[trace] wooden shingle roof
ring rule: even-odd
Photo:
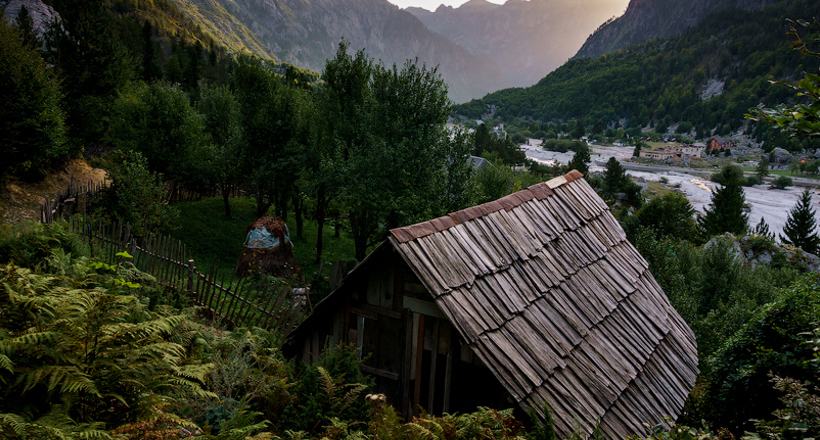
[[[600,427],[614,439],[645,432],[643,423],[656,424],[665,416],[678,417],[698,374],[695,336],[672,306],[648,270],[648,264],[634,248],[604,202],[576,170],[568,174],[497,200],[426,222],[392,230],[390,241],[428,290],[464,340],[524,409],[534,408],[544,420],[544,402],[553,409],[556,430],[561,437],[571,434],[579,420],[588,434],[593,428],[582,424],[600,420]]]

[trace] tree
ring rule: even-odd
[[[33,21],[26,5],[22,5],[19,10],[15,20],[15,24],[20,34],[23,45],[27,48],[33,50],[39,50],[42,46],[42,41],[33,27]]]
[[[387,229],[422,220],[441,213],[448,161],[461,160],[466,161],[466,157],[457,157],[445,126],[450,110],[446,86],[437,71],[409,60],[400,69],[395,65],[390,68],[375,64],[362,50],[352,56],[347,53],[347,45],[343,40],[334,59],[327,61],[323,75],[326,118],[324,122],[335,150],[326,160],[326,167],[338,173],[341,199],[347,208],[358,261],[363,259],[372,239],[380,241]]]
[[[651,229],[658,238],[667,237],[695,242],[699,241],[700,235],[695,217],[695,211],[686,197],[680,194],[671,193],[655,199],[645,205],[633,216],[626,219],[624,227],[630,239],[637,235],[639,226]]]
[[[753,120],[774,124],[793,134],[811,137],[820,137],[820,74],[806,72],[803,79],[799,81],[797,85],[793,85],[780,81],[773,81],[773,83],[790,88],[797,92],[797,96],[806,96],[810,103],[791,106],[781,105],[774,109],[761,107],[751,108],[746,117]],[[804,20],[790,21],[791,25],[790,32],[786,34],[793,37],[792,48],[812,57],[820,58],[820,53],[810,49],[808,45],[815,45],[820,43],[820,37],[816,36],[816,31],[820,29],[820,22],[816,18],[812,24]],[[804,41],[795,26],[798,26],[807,32],[815,32],[814,36]]]
[[[614,157],[611,157],[606,164],[604,176],[604,186],[606,191],[611,194],[621,193],[628,182],[629,184],[629,178],[625,175],[625,170],[618,160]]]
[[[636,158],[640,157],[640,153],[643,147],[643,142],[639,140],[636,140],[635,148],[634,148],[632,156]]]
[[[591,160],[588,146],[582,143],[578,145],[578,146],[573,157],[570,161],[567,166],[570,170],[574,169],[578,171],[583,174],[584,178],[588,178],[589,171],[588,164]]]
[[[135,63],[124,44],[115,36],[112,24],[114,18],[107,8],[103,0],[54,0],[53,5],[61,17],[53,23],[46,34],[47,60],[59,68],[68,106],[68,120],[71,136],[80,142],[91,143],[99,142],[105,134],[105,123],[115,96],[133,78]]]
[[[769,175],[769,162],[768,158],[765,154],[760,160],[757,167],[756,173],[760,180]]]
[[[5,20],[0,19],[0,95],[3,103],[0,107],[0,149],[4,152],[0,161],[0,181],[10,172],[15,172],[35,180],[44,177],[46,169],[62,158],[70,155],[72,151],[67,141],[63,110],[61,106],[63,97],[58,82],[44,61],[35,49],[25,46],[17,30],[9,26]]]
[[[790,186],[793,186],[793,181],[790,177],[786,176],[779,176],[771,182],[771,187],[775,189],[785,189]]]
[[[168,179],[173,180],[175,189],[178,183],[182,183],[192,190],[204,190],[212,178],[209,173],[213,159],[209,146],[204,117],[191,107],[188,97],[180,88],[163,83],[157,82],[150,85],[142,84],[123,94],[114,102],[110,119],[110,129],[106,139],[119,149],[140,152],[147,162],[150,170],[161,173]]]
[[[748,215],[744,211],[745,197],[740,178],[728,164],[721,173],[726,176],[725,183],[715,191],[712,197],[712,202],[706,210],[706,215],[700,218],[700,225],[708,236],[720,235],[727,232],[737,235],[743,235],[748,229]]]
[[[213,153],[212,172],[216,180],[217,186],[222,194],[225,216],[231,219],[231,213],[229,199],[231,187],[239,181],[239,169],[241,165],[241,149],[243,138],[241,120],[242,116],[239,102],[230,90],[226,87],[215,86],[203,90],[199,108],[205,119],[205,132],[209,134]]]
[[[276,214],[284,219],[287,215],[287,204],[301,169],[303,144],[307,141],[303,101],[307,92],[295,88],[285,83],[260,60],[246,56],[239,59],[232,78],[232,87],[241,105],[244,136],[243,159],[242,169],[249,186],[254,189],[257,205],[256,212],[257,218],[263,215],[275,204]]]
[[[774,240],[774,235],[770,231],[769,225],[766,222],[764,217],[761,217],[760,221],[755,227],[752,232],[754,234],[763,236],[771,240]]]
[[[153,28],[149,20],[145,20],[142,28],[143,48],[142,73],[142,77],[144,81],[149,82],[162,78],[162,70],[157,59],[157,44],[154,40],[153,35]]]
[[[780,240],[788,244],[798,247],[811,254],[816,254],[820,241],[820,237],[815,231],[817,224],[816,212],[811,207],[812,196],[810,191],[807,187],[803,192],[799,201],[791,210],[788,217],[783,231],[785,235],[780,235]]]

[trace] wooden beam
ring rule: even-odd
[[[362,364],[360,366],[360,370],[366,373],[375,375],[389,379],[394,380],[399,380],[399,374],[379,369],[369,366]]]
[[[408,309],[412,310],[413,312],[439,319],[448,319],[435,303],[418,299],[413,297],[405,296],[403,299],[403,306]]]
[[[416,416],[418,415],[418,409],[420,401],[422,370],[422,362],[424,347],[425,319],[425,315],[419,315],[418,319],[418,333],[417,331],[418,338],[415,347],[415,358],[416,362],[415,369],[415,377],[414,392],[412,413]]]

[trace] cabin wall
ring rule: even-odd
[[[479,406],[508,407],[507,393],[465,344],[419,280],[395,252],[387,250],[385,257],[371,260],[366,267],[359,268],[346,283],[349,289],[341,307],[336,308],[331,318],[314,326],[312,333],[304,337],[302,357],[305,362],[317,358],[325,344],[356,343],[364,360],[362,370],[375,378],[375,392],[385,394],[390,404],[409,418],[418,414],[420,407],[430,414],[458,411],[473,411]]]

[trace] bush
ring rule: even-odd
[[[806,334],[814,330],[820,311],[820,274],[811,274],[803,277],[777,297],[774,302],[763,307],[732,337],[723,344],[720,349],[706,360],[708,385],[707,400],[714,425],[728,428],[737,433],[751,429],[750,419],[763,419],[777,409],[778,392],[769,384],[770,374],[782,377],[788,377],[801,381],[816,380],[816,366],[812,361],[814,357],[814,347],[806,343]]]
[[[51,226],[32,221],[13,225],[5,224],[0,226],[0,264],[6,264],[12,262],[17,266],[34,269],[43,265],[49,256],[59,249],[65,253],[80,257],[86,253],[79,238],[71,233],[66,222],[55,222]]]
[[[323,427],[331,424],[334,418],[348,421],[367,422],[370,418],[370,408],[364,399],[357,398],[373,387],[373,379],[360,371],[361,362],[358,351],[354,345],[341,345],[323,350],[319,360],[301,367],[293,381],[299,385],[294,387],[293,394],[296,400],[285,409],[278,424],[281,428],[317,433]]]
[[[771,182],[771,188],[778,189],[784,189],[788,187],[793,186],[793,181],[790,177],[786,176],[780,176],[776,178]]]
[[[112,154],[111,166],[108,171],[112,184],[106,189],[100,202],[96,205],[94,213],[99,216],[131,225],[132,232],[139,235],[164,228],[173,223],[178,213],[177,209],[163,202],[165,192],[161,174],[153,173],[148,170],[147,162],[139,152],[134,152],[115,150]]]

